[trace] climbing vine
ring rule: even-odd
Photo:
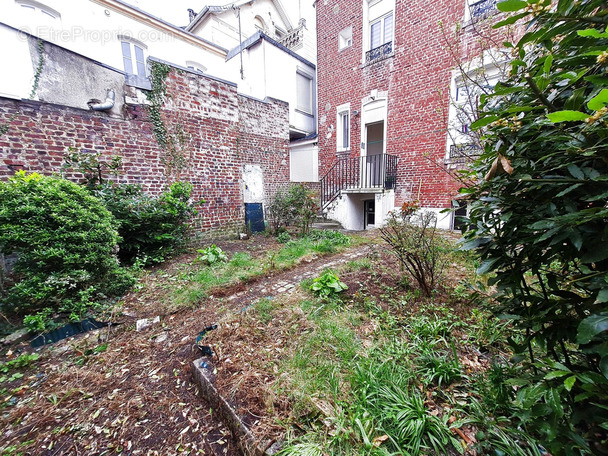
[[[44,42],[39,39],[38,42],[38,62],[36,70],[34,75],[34,79],[31,91],[29,97],[30,100],[33,100],[37,92],[39,84],[40,77],[43,69],[44,63]],[[5,123],[0,124],[0,136],[1,136],[7,133],[13,120],[16,118],[17,114],[12,114],[9,118]]]
[[[182,171],[186,169],[188,162],[186,155],[186,151],[190,138],[181,121],[178,109],[170,114],[170,120],[163,116],[163,108],[167,100],[173,97],[167,90],[166,79],[172,70],[170,66],[160,62],[150,61],[150,78],[152,87],[148,95],[148,112],[157,144],[164,153],[162,160],[167,177],[172,175],[178,180]]]

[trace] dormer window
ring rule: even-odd
[[[129,75],[136,75],[143,78],[147,76],[146,71],[145,52],[146,48],[144,44],[124,37],[119,37],[121,40],[121,45],[124,71]]]
[[[191,70],[198,73],[203,74],[207,71],[207,68],[199,63],[194,61],[186,61],[186,67]]]
[[[38,14],[48,19],[57,20],[61,19],[61,14],[57,11],[39,2],[31,0],[16,0],[15,3],[19,6],[23,8],[24,10],[28,10],[34,14]]]

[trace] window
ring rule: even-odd
[[[339,33],[339,50],[341,50],[352,46],[352,26],[344,29]]]
[[[123,65],[125,73],[138,76],[144,78],[146,77],[146,68],[144,52],[144,47],[142,44],[129,41],[121,41],[122,54],[123,58]]]
[[[313,111],[312,88],[312,79],[310,76],[297,72],[296,75],[296,86],[297,96],[296,109],[312,115]]]
[[[199,63],[194,61],[186,61],[186,67],[191,70],[202,74],[206,72],[207,68]]]
[[[336,133],[337,145],[337,151],[339,152],[350,151],[350,104],[346,104],[344,105],[338,106],[337,111]]]
[[[55,20],[59,20],[61,17],[60,13],[45,5],[36,1],[26,0],[17,0],[15,3],[22,8],[31,12],[35,14],[40,14],[45,18]]]
[[[392,42],[393,38],[393,15],[391,11],[391,13],[370,23],[370,49],[374,49],[386,43]]]
[[[395,23],[395,0],[367,0],[367,6],[364,10],[364,35],[363,48],[364,56],[363,63],[371,63],[393,54],[393,46]]]

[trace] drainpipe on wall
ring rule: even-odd
[[[91,110],[98,111],[105,111],[110,109],[114,107],[115,101],[115,93],[113,89],[107,89],[107,96],[105,102],[99,102],[98,100],[92,99],[87,102]]]

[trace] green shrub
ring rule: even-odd
[[[291,236],[288,232],[284,231],[284,232],[279,233],[277,237],[278,242],[285,244],[291,240]]]
[[[184,245],[187,239],[188,221],[196,212],[193,205],[189,201],[192,189],[191,183],[177,182],[170,186],[168,191],[155,198],[144,193],[140,186],[128,185],[106,184],[97,187],[91,191],[105,202],[107,208],[112,213],[119,223],[118,231],[122,239],[119,245],[119,257],[122,261],[130,264],[137,260],[141,263],[146,264],[161,262],[177,248]]]
[[[517,43],[506,43],[515,57],[511,63],[508,79],[497,84],[492,95],[481,95],[480,118],[471,127],[480,130],[484,138],[484,152],[473,164],[469,181],[477,184],[461,191],[469,197],[468,239],[463,248],[476,249],[482,260],[478,273],[493,273],[488,283],[495,291],[493,312],[510,320],[516,337],[512,338],[517,364],[516,424],[541,442],[551,454],[600,454],[605,451],[608,434],[608,241],[606,221],[608,217],[606,182],[608,178],[608,96],[606,72],[608,62],[607,3],[603,0],[560,1],[556,2],[498,2],[498,8],[514,12],[515,17],[527,21],[526,32]]]
[[[100,200],[90,195],[87,190],[67,180],[20,172],[6,182],[0,183],[0,252],[18,254],[11,280],[2,297],[2,308],[20,314],[40,311],[47,316],[52,312],[65,313],[76,319],[91,306],[91,302],[97,302],[105,297],[121,294],[133,283],[133,279],[120,267],[114,252],[119,239],[114,218]]]
[[[318,210],[318,206],[316,197],[314,193],[301,184],[295,184],[290,186],[285,190],[279,190],[274,196],[267,208],[267,215],[271,230],[275,234],[279,233],[280,228],[286,225],[293,224],[300,227],[300,234],[304,235],[308,235],[312,220]]]

